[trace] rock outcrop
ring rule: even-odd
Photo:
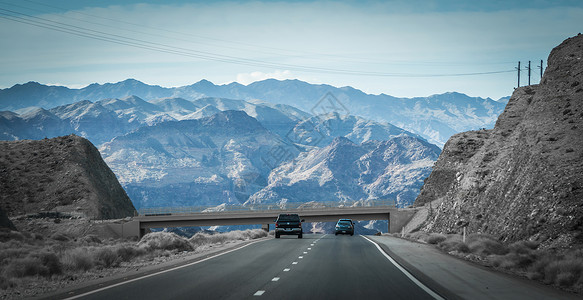
[[[10,216],[45,213],[61,213],[98,219],[120,218],[134,215],[135,210],[129,198],[117,180],[114,174],[105,163],[97,149],[88,140],[74,135],[50,139],[14,141],[0,141],[0,207]]]
[[[517,88],[493,129],[459,133],[449,139],[415,202],[417,206],[432,202],[429,214],[421,229],[434,232],[454,232],[460,230],[456,224],[463,220],[469,222],[468,231],[492,234],[507,242],[526,239],[536,240],[547,246],[568,247],[575,244],[583,244],[583,34],[566,40],[552,51],[548,59],[548,66],[540,84]]]
[[[1,207],[0,210],[0,230],[5,229],[12,230],[16,230],[16,228],[14,225],[2,209]]]

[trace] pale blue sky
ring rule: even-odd
[[[295,78],[313,83],[325,83],[337,86],[351,86],[369,93],[406,97],[423,96],[451,91],[495,99],[511,94],[516,84],[516,72],[511,72],[520,60],[524,67],[530,59],[533,67],[531,82],[538,83],[540,76],[537,67],[542,58],[545,62],[551,49],[567,38],[583,31],[583,1],[419,1],[214,1],[178,1],[0,0],[0,89],[29,81],[78,87],[94,83],[115,82],[130,78],[167,87],[186,85],[205,79],[220,84],[236,81],[244,84],[267,78]],[[522,71],[521,83],[526,85],[526,71]]]

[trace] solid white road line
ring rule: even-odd
[[[215,255],[204,259],[176,267],[151,274],[139,277],[126,281],[111,285],[101,288],[94,290],[78,295],[63,299],[65,300],[70,300],[79,298],[105,290],[122,285],[128,283],[155,276],[164,273],[172,271],[200,263],[220,256],[228,253],[233,252],[253,244],[264,241],[263,239],[259,241],[255,241],[234,249],[224,252]]]
[[[385,252],[382,249],[377,243],[366,237],[362,235],[360,236],[375,245],[378,250],[394,265],[412,281],[418,286],[435,299],[441,300],[445,300],[444,298],[437,294],[422,283],[417,279],[410,273],[400,265],[392,258]]]

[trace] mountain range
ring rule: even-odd
[[[440,151],[438,147],[418,138],[409,136],[398,136],[385,141],[371,140],[358,144],[344,137],[338,137],[325,147],[302,153],[299,158],[281,165],[270,173],[267,186],[249,198],[248,203],[276,203],[283,204],[289,202],[314,202],[331,201],[351,204],[356,201],[364,203],[368,201],[391,199],[396,201],[398,206],[402,207],[411,204],[415,199],[426,177],[430,174],[432,166],[439,155]]]
[[[220,98],[245,100],[252,102],[257,100],[275,105],[281,104],[288,105],[315,115],[326,114],[336,112],[342,115],[352,115],[379,122],[386,122],[420,135],[429,141],[441,147],[450,136],[458,132],[482,128],[492,128],[497,117],[505,107],[504,98],[500,102],[487,98],[470,97],[459,93],[448,93],[426,97],[410,98],[398,98],[383,94],[377,95],[367,94],[351,87],[338,87],[322,84],[312,84],[297,80],[282,80],[269,79],[245,85],[234,83],[219,85],[203,80],[191,85],[173,88],[168,88],[152,85],[148,85],[133,79],[129,79],[118,83],[93,84],[81,89],[72,89],[56,86],[48,86],[33,82],[16,85],[10,88],[0,90],[0,110],[15,111],[32,107],[41,107],[47,109],[85,100],[95,102],[109,98],[124,98],[134,96],[145,99],[180,98],[187,100],[195,100],[203,98]]]
[[[256,119],[249,116],[243,111],[229,110],[196,120],[169,121],[150,126],[142,127],[135,131],[115,138],[102,146],[100,150],[104,159],[117,175],[120,182],[125,188],[137,208],[154,207],[217,205],[228,203],[241,204],[251,194],[263,187],[271,168],[264,162],[272,150],[285,144],[282,138],[263,127]],[[294,147],[288,146],[288,156],[284,159],[292,159],[300,152]]]
[[[267,80],[244,86],[239,84],[215,85],[207,81],[179,88],[165,88],[147,85],[135,80],[127,80],[116,84],[92,85],[78,90],[28,83],[0,91],[0,106],[18,110],[0,112],[0,140],[40,139],[74,133],[88,139],[98,147],[104,160],[116,175],[136,208],[180,206],[219,206],[225,204],[328,201],[347,203],[352,201],[393,200],[401,207],[412,204],[440,151],[440,147],[430,144],[467,127],[478,128],[487,125],[503,104],[490,99],[472,98],[462,94],[451,93],[423,98],[403,99],[382,95],[368,95],[350,87],[338,88],[327,85],[314,85],[295,80]],[[416,132],[401,128],[407,126]]]

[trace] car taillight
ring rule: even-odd
[[[276,222],[275,225],[276,228],[279,227],[278,222]]]

